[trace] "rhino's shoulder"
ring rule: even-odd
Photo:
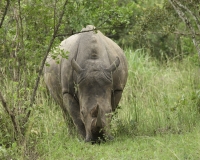
[[[78,46],[80,35],[78,34],[74,34],[76,35],[73,35],[62,41],[59,47],[60,49],[65,51],[66,53],[66,51],[70,52],[71,48]]]

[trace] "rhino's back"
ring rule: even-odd
[[[99,31],[89,31],[95,27],[90,25],[83,29],[83,33],[81,33],[71,36],[63,41],[61,43],[59,47],[66,52],[68,52],[68,59],[60,58],[60,62],[58,65],[50,56],[47,60],[50,66],[45,68],[45,81],[49,90],[52,90],[54,99],[61,99],[63,93],[70,93],[71,95],[75,94],[74,79],[74,72],[71,66],[71,60],[74,58],[81,67],[84,69],[88,61],[93,60],[97,60],[102,62],[102,66],[106,68],[110,66],[115,60],[118,56],[120,60],[120,64],[116,71],[113,74],[113,84],[114,90],[123,90],[127,79],[127,62],[124,54],[121,48],[114,42],[110,39],[105,36]],[[61,90],[62,87],[62,92]]]

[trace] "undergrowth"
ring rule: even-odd
[[[129,75],[127,84],[124,91],[120,105],[120,109],[118,109],[114,122],[117,132],[124,133],[128,133],[136,135],[148,135],[172,133],[178,133],[190,131],[195,127],[199,125],[200,115],[200,85],[199,62],[197,56],[185,57],[182,61],[169,60],[163,63],[157,61],[146,55],[140,50],[134,52],[126,50],[126,54],[129,66]]]
[[[186,133],[193,133],[196,129],[199,130],[200,122],[200,85],[199,62],[197,56],[192,56],[186,57],[179,61],[175,60],[169,60],[163,63],[159,62],[145,54],[140,49],[134,52],[127,49],[126,56],[128,61],[129,71],[128,81],[124,90],[123,95],[117,110],[113,116],[112,125],[112,132],[115,137],[114,142],[107,142],[101,145],[102,146],[87,144],[78,138],[75,130],[70,135],[62,116],[60,108],[48,94],[43,81],[40,85],[36,98],[36,102],[29,122],[29,128],[26,134],[25,141],[26,144],[22,147],[17,145],[13,138],[13,130],[9,119],[1,105],[0,110],[0,121],[1,125],[0,140],[0,159],[65,159],[70,156],[73,159],[92,159],[97,158],[101,159],[101,155],[95,152],[100,149],[108,159],[112,159],[113,155],[117,159],[117,153],[119,153],[118,158],[123,155],[120,150],[129,155],[129,150],[123,145],[119,146],[123,142],[129,144],[129,139],[134,138],[136,143],[144,143],[141,149],[150,143],[154,144],[154,136],[184,135]],[[15,91],[13,82],[4,81],[5,88]],[[109,155],[101,146],[109,148],[114,154]],[[185,156],[177,148],[177,151],[181,157]],[[151,137],[145,145],[147,139],[143,137]],[[161,153],[159,148],[156,157]],[[139,159],[145,155],[137,155]],[[152,156],[151,149],[148,154]],[[25,157],[20,155],[25,152]],[[8,93],[8,91],[3,90],[4,93]],[[174,146],[172,141],[170,145]],[[77,156],[83,153],[83,156]],[[167,152],[166,155],[172,154]],[[174,158],[177,155],[173,154]],[[7,98],[13,96],[9,95]]]

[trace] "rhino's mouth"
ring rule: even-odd
[[[92,121],[91,135],[90,136],[91,140],[90,141],[94,142],[92,143],[96,143],[96,142],[104,140],[105,131],[104,130],[102,127],[97,127],[96,124],[96,120],[95,122],[96,119]]]
[[[106,122],[101,118],[101,111],[99,106],[97,103],[97,106],[95,110],[96,112],[97,110],[97,114],[95,111],[95,114],[96,118],[93,118],[91,125],[91,131],[87,133],[89,133],[87,137],[91,140],[87,139],[93,143],[99,143],[104,142],[108,140],[109,140],[113,139],[110,137],[113,137],[109,135],[109,128],[110,127],[106,126]]]
[[[88,132],[88,135],[87,133],[85,141],[87,142],[91,142],[92,144],[97,143],[101,143],[99,142],[105,141],[105,132],[104,128],[97,127],[96,124],[94,127],[94,119],[93,121],[92,125],[93,124],[90,132]]]
[[[94,144],[99,144],[103,142],[110,141],[114,139],[111,135],[107,135],[103,132],[99,133],[93,133],[93,138],[91,139],[91,143]]]
[[[98,143],[101,144],[99,143],[104,142],[109,141],[114,139],[111,135],[107,134],[104,128],[103,129],[101,128],[96,128],[96,130],[92,130],[92,136],[91,140],[92,144]]]
[[[93,131],[92,134],[91,142],[94,143],[100,143],[104,141],[106,141],[106,140],[105,136],[106,138],[105,132],[101,129],[97,130],[99,131]]]

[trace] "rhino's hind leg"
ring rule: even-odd
[[[86,134],[85,127],[80,117],[80,108],[78,102],[74,99],[72,95],[68,93],[65,93],[63,96],[63,103],[65,106],[63,107],[67,108],[67,110],[73,121],[73,122],[75,125],[79,133],[82,137],[83,138],[85,138]]]

